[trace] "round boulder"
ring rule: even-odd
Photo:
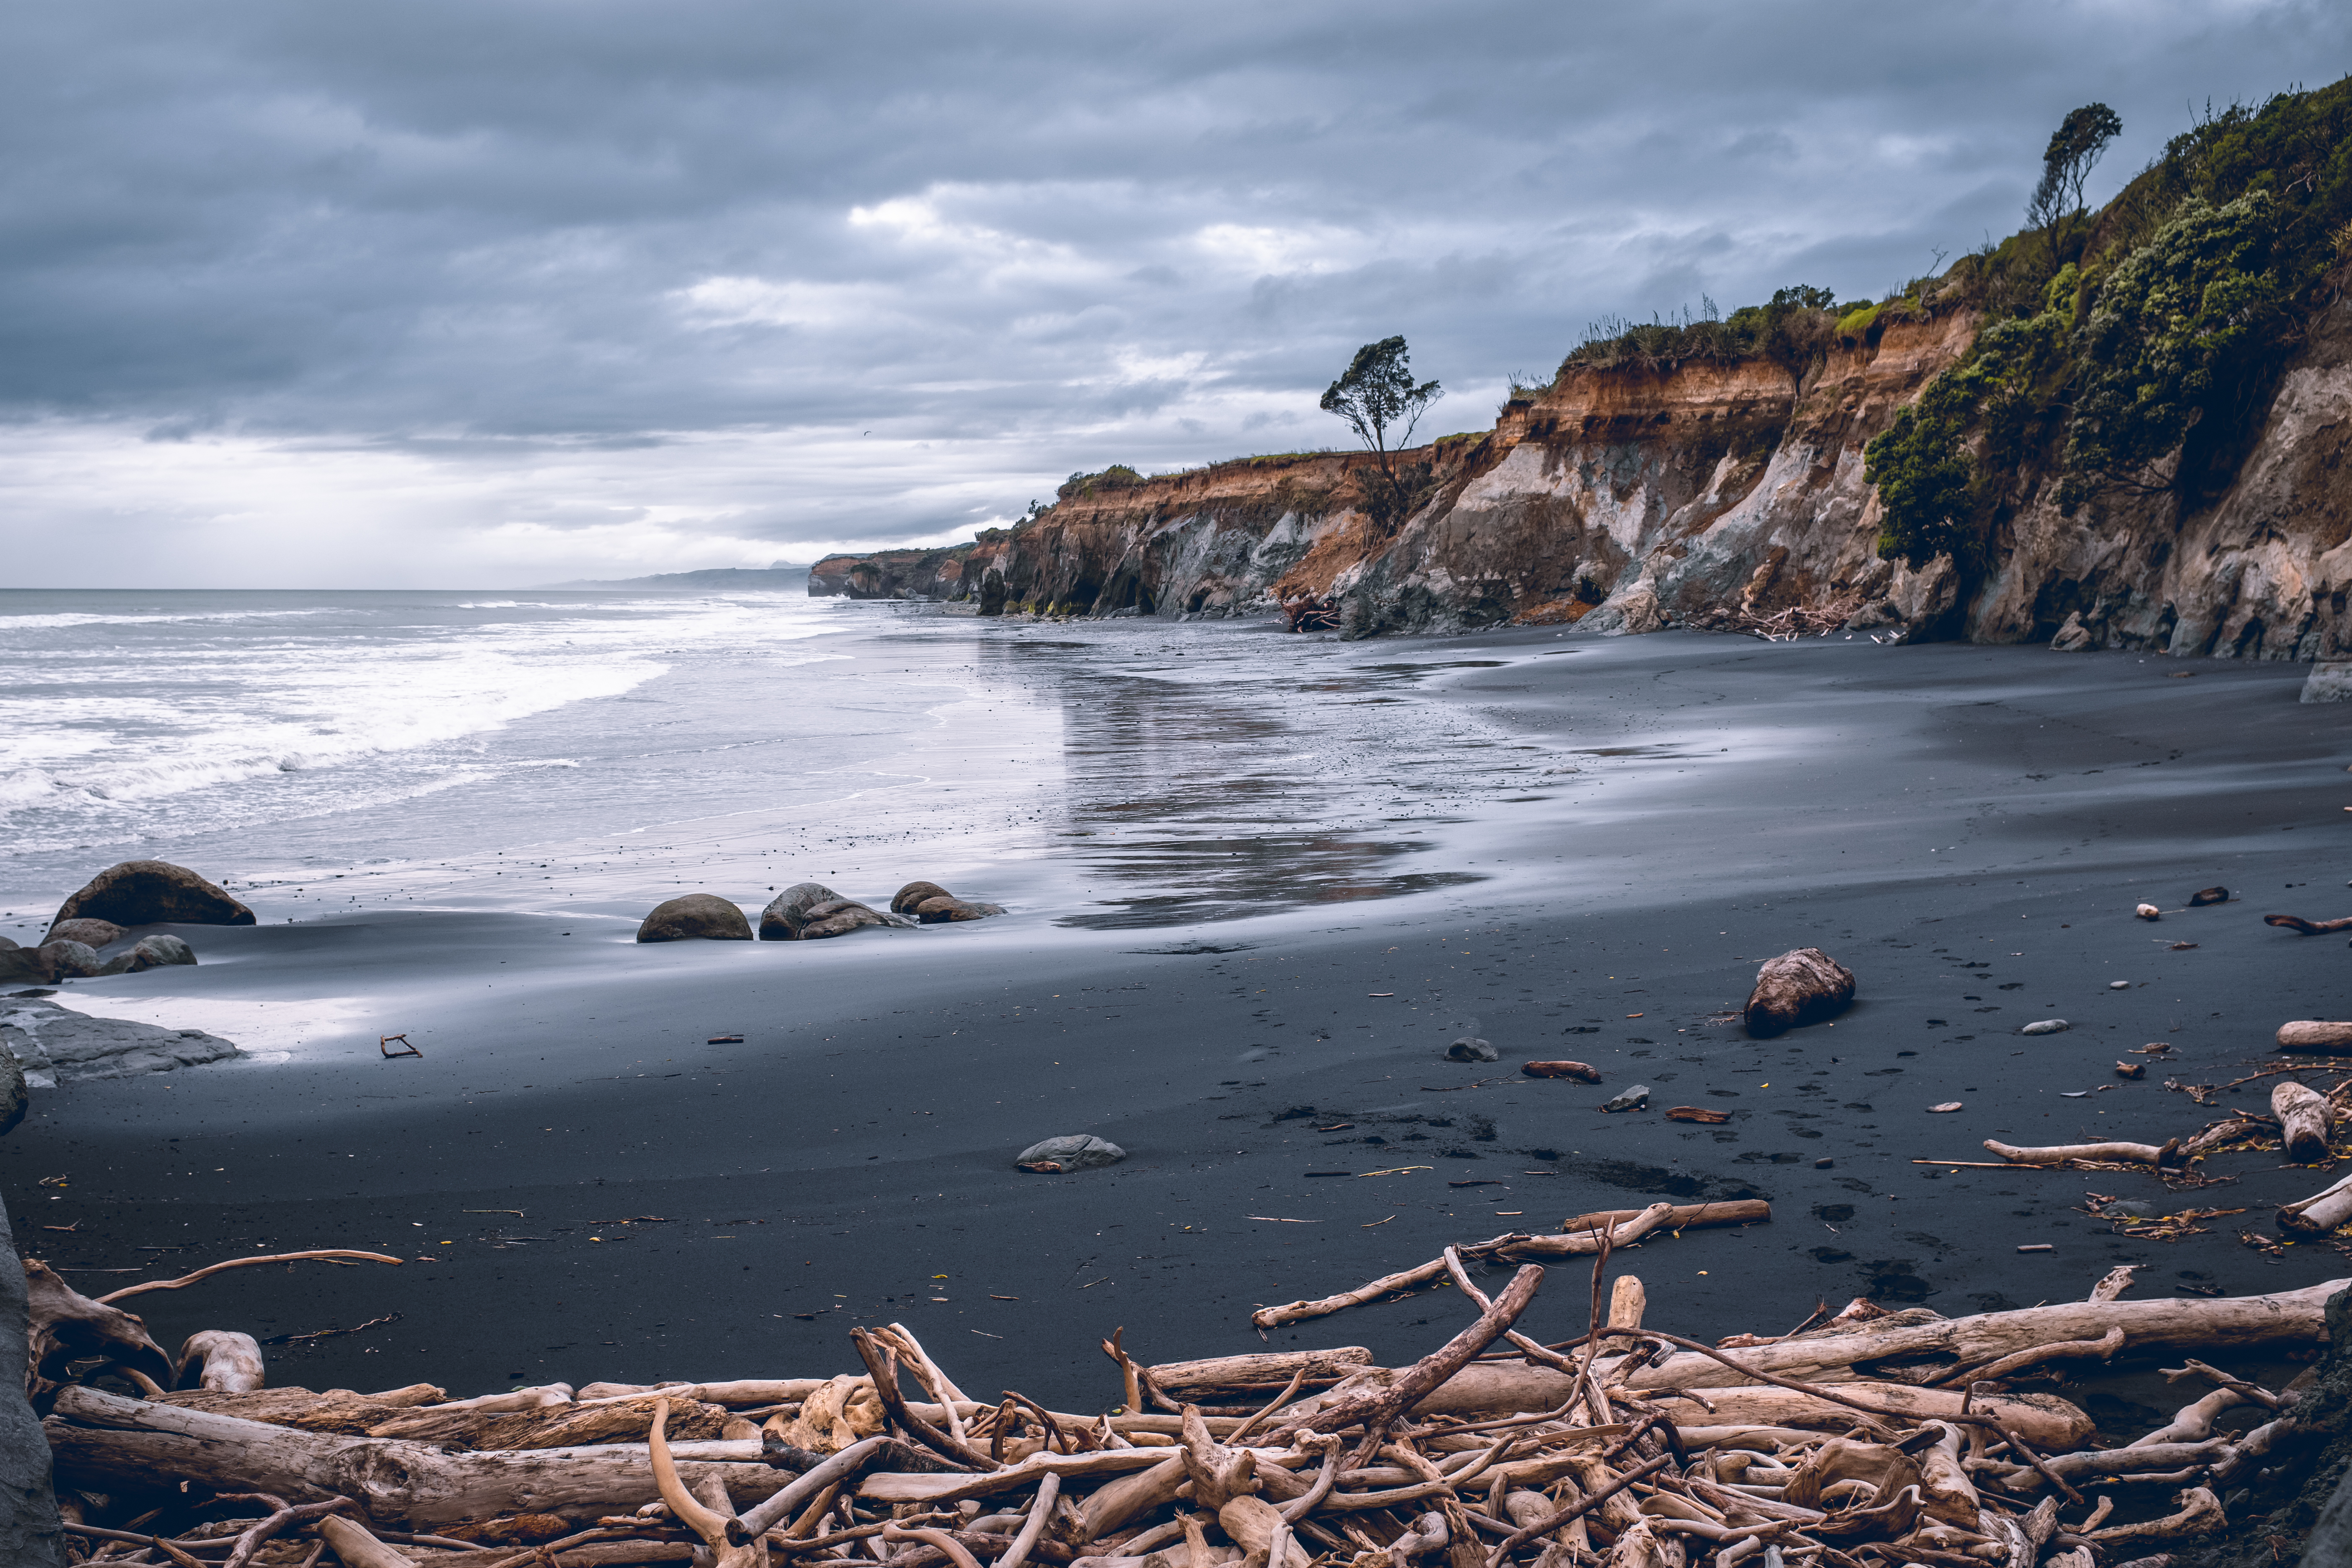
[[[762,910],[759,934],[762,941],[804,941],[841,935],[866,926],[913,926],[918,922],[898,913],[886,914],[843,896],[821,884],[807,882],[790,887]]]
[[[94,949],[83,942],[68,940],[52,940],[35,951],[39,961],[46,965],[52,978],[78,978],[98,975],[102,966]]]
[[[1763,963],[1745,1010],[1745,1024],[1750,1037],[1772,1037],[1797,1027],[1836,1016],[1850,1005],[1857,991],[1853,973],[1818,948],[1808,947],[1791,951]]]
[[[924,924],[974,921],[1004,913],[1001,906],[961,900],[949,895],[941,895],[922,900],[913,910],[918,920]]]
[[[175,965],[194,965],[198,962],[194,952],[183,939],[164,933],[155,933],[141,939],[129,952],[106,962],[99,973],[104,975],[142,972],[153,968]]]
[[[1108,1166],[1125,1160],[1128,1152],[1117,1145],[1094,1135],[1076,1134],[1048,1138],[1034,1144],[1015,1157],[1016,1168],[1035,1173],[1059,1173]]]
[[[81,942],[94,949],[102,948],[128,934],[124,928],[110,921],[85,917],[58,922],[47,933],[49,940],[68,940]]]
[[[929,900],[952,897],[945,889],[933,882],[919,880],[904,885],[893,898],[890,906],[892,912],[903,914],[915,913],[921,903]]]
[[[219,887],[190,869],[160,860],[135,860],[121,863],[102,872],[62,904],[52,924],[52,932],[68,921],[89,917],[126,927],[161,923],[255,925],[255,913]]]
[[[751,941],[751,927],[740,906],[714,895],[698,893],[676,898],[659,904],[644,921],[635,940],[641,943],[692,940]]]

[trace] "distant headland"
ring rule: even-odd
[[[716,568],[612,580],[576,580],[537,586],[545,589],[608,589],[614,588],[689,590],[724,589],[745,590],[803,590],[812,568],[778,562],[767,568]]]

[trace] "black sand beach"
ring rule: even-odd
[[[1826,1298],[1964,1312],[2081,1297],[2114,1264],[2147,1264],[2132,1294],[2278,1291],[2352,1273],[2334,1244],[2265,1256],[2237,1238],[2331,1178],[2258,1154],[2209,1160],[2222,1184],[2169,1195],[2152,1175],[1937,1168],[1914,1159],[1989,1160],[1979,1143],[2184,1136],[2217,1116],[2165,1083],[2227,1083],[2267,1063],[2279,1021],[2345,1015],[2345,947],[2263,926],[2263,913],[2346,914],[2347,746],[2340,710],[2295,703],[2304,668],[1956,646],[1782,645],[1675,634],[1599,642],[1517,631],[1426,644],[1343,645],[1317,658],[1446,661],[1421,689],[1581,763],[1445,831],[1413,868],[1486,879],[1397,899],[1324,900],[1280,916],[1159,929],[1075,930],[1034,909],[1001,921],[814,943],[633,945],[627,922],[508,913],[362,912],[186,933],[206,961],[172,991],[293,1008],[367,997],[344,1054],[205,1068],[46,1091],[5,1148],[19,1245],[91,1291],[253,1251],[363,1246],[416,1262],[248,1271],[139,1303],[160,1342],[215,1325],[275,1337],[390,1322],[272,1349],[272,1382],[319,1388],[803,1375],[848,1369],[850,1323],[905,1321],[964,1384],[1092,1409],[1117,1398],[1116,1373],[1092,1347],[1113,1328],[1151,1362],[1259,1348],[1252,1307],[1342,1289],[1462,1241],[1665,1198],[1769,1197],[1772,1224],[1682,1235],[1619,1256],[1649,1284],[1651,1322],[1691,1335],[1784,1331]],[[1859,1001],[1836,1022],[1754,1042],[1732,1021],[1762,957],[1816,943],[1857,973]],[[1277,1346],[1364,1343],[1383,1361],[1420,1354],[1459,1324],[1459,1304],[1439,1291],[1276,1332]],[[2082,1213],[2087,1191],[2229,1211],[2178,1243],[2136,1240]],[[1118,1168],[1055,1178],[1014,1172],[1012,1154],[1039,1137],[1083,1130],[1131,1152]],[[1584,1268],[1557,1268],[1528,1326],[1546,1339],[1581,1330]],[[1602,1085],[1521,1079],[1519,1061],[1567,1056],[1596,1064]],[[1482,1067],[1442,1059],[1469,1019],[1504,1058]],[[135,998],[147,975],[72,984],[63,999]],[[2120,1054],[2170,1041],[2142,1082],[2115,1077]],[[1636,1081],[1652,1087],[1649,1110],[1604,1116],[1600,1103]],[[424,1057],[381,1060],[375,1034],[405,1028]],[[1720,1128],[1666,1121],[1678,1103],[1731,1110]],[[2272,1078],[2216,1098],[2263,1110]],[[2231,902],[2187,910],[2189,893],[2217,883]]]

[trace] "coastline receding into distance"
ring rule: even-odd
[[[1053,729],[1024,750],[1067,757],[1056,836],[926,834],[921,799],[885,804],[845,842],[762,857],[757,823],[710,819],[614,868],[540,852],[537,889],[516,898],[495,855],[455,866],[372,876],[358,895],[239,884],[261,924],[194,932],[200,965],[63,987],[69,1005],[128,1018],[169,1012],[236,1039],[235,1017],[291,1016],[261,1059],[45,1093],[11,1142],[25,1166],[68,1177],[21,1218],[60,1268],[119,1268],[142,1247],[220,1256],[300,1246],[365,1246],[430,1260],[394,1269],[222,1279],[203,1300],[151,1301],[159,1339],[231,1321],[277,1333],[399,1315],[383,1328],[278,1351],[273,1380],[319,1388],[845,1371],[845,1325],[904,1318],[972,1384],[1092,1402],[1103,1373],[1036,1346],[1125,1325],[1129,1348],[1154,1361],[1260,1349],[1252,1307],[1348,1288],[1457,1242],[1664,1198],[1769,1197],[1772,1223],[1647,1243],[1630,1261],[1686,1334],[1774,1331],[1854,1294],[1954,1313],[2076,1297],[2115,1262],[2146,1262],[2147,1282],[2253,1294],[2335,1277],[2333,1249],[2247,1250],[2226,1218],[2176,1244],[2132,1238],[2083,1213],[2084,1191],[2161,1194],[2150,1176],[1917,1166],[1914,1158],[1980,1159],[1983,1137],[2025,1143],[2183,1135],[2214,1116],[2163,1084],[2237,1079],[2282,1018],[2326,1015],[2334,947],[2263,926],[2265,898],[2330,905],[2313,837],[2336,832],[2343,750],[2290,666],[2164,661],[1960,645],[1778,644],[1679,634],[1608,640],[1528,630],[1371,646],[1132,623],[1033,629],[1058,668]],[[807,943],[630,942],[636,918],[677,891],[714,890],[756,909],[771,883],[815,879],[870,902],[919,876],[1010,908],[1007,918]],[[1818,945],[1856,973],[1858,1000],[1834,1021],[1755,1041],[1731,1021],[1763,957]],[[1337,689],[1377,729],[1192,726],[1172,744],[1141,693],[1165,684],[1167,723],[1221,692]],[[1421,1354],[1448,1314],[1412,1298],[1271,1336],[1277,1346],[1362,1342],[1381,1360]],[[2215,1208],[2264,1212],[2312,1184],[2263,1156],[2217,1156]],[[1130,1152],[1115,1168],[1053,1178],[1013,1171],[1013,1154],[1045,1136],[1084,1131]],[[1033,633],[868,608],[870,636],[999,641]],[[2147,925],[2130,911],[2217,883],[2245,896]],[[1596,1064],[1601,1084],[1520,1078],[1518,1061],[1564,1056]],[[2116,1056],[2154,1039],[2172,1049],[2145,1081],[2116,1080]],[[1286,816],[1281,770],[1332,781],[1311,811]],[[1536,1308],[1538,1338],[1578,1331],[1569,1290]],[[1653,1086],[1650,1112],[1605,1116],[1601,1103],[1635,1081]],[[1499,1065],[1444,1060],[1465,1031],[1496,1043]],[[1024,738],[998,732],[1003,755],[958,785],[1014,772]],[[1665,1121],[1676,1102],[1728,1110],[1721,1126]],[[383,1060],[375,1037],[403,1031],[424,1056]],[[1379,731],[1432,742],[1384,759]]]

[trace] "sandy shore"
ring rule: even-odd
[[[274,1350],[273,1381],[313,1387],[793,1375],[845,1369],[850,1322],[906,1321],[965,1384],[1091,1407],[1117,1397],[1093,1342],[1117,1326],[1151,1361],[1258,1349],[1252,1307],[1342,1289],[1460,1241],[1664,1198],[1767,1196],[1774,1224],[1658,1241],[1622,1258],[1649,1284],[1653,1322],[1691,1334],[1783,1331],[1826,1297],[1964,1311],[2081,1297],[2114,1264],[2147,1264],[2135,1293],[2274,1291],[2352,1273],[2333,1246],[2267,1257],[2236,1239],[2327,1179],[2263,1154],[2211,1160],[2228,1184],[2170,1196],[2148,1175],[1937,1169],[1914,1158],[1985,1159],[1978,1142],[2185,1135],[2214,1116],[2164,1082],[2224,1083],[2260,1067],[2284,1018],[2345,1016],[2344,948],[2263,926],[2264,912],[2347,913],[2344,716],[2295,703],[2300,666],[2205,664],[2029,649],[1764,644],[1674,635],[1598,643],[1516,631],[1433,644],[1360,645],[1344,657],[1461,663],[1421,679],[1425,695],[1580,767],[1473,809],[1399,814],[1414,870],[1480,879],[1358,901],[1341,886],[1270,917],[1129,931],[1075,928],[1028,907],[1000,921],[809,944],[633,945],[629,887],[555,912],[373,910],[191,935],[201,968],[70,985],[62,1000],[124,1016],[173,1016],[263,1048],[254,1061],[50,1091],[5,1145],[19,1244],[98,1289],[246,1252],[332,1245],[388,1249],[408,1266],[254,1271],[141,1303],[164,1342],[210,1325],[275,1336],[397,1321]],[[1762,956],[1813,943],[1857,972],[1861,999],[1837,1024],[1758,1043],[1729,1023]],[[1384,1359],[1424,1352],[1460,1317],[1443,1292],[1276,1332],[1277,1346],[1364,1343]],[[2080,1212],[2088,1190],[2244,1213],[2174,1244],[2131,1239]],[[1028,1142],[1081,1130],[1132,1151],[1115,1170],[1051,1179],[1010,1168]],[[1581,1329],[1582,1271],[1559,1269],[1531,1317],[1544,1338]],[[1518,1061],[1562,1056],[1597,1064],[1602,1086],[1520,1079]],[[1441,1059],[1471,1020],[1505,1058],[1483,1068]],[[2174,1048],[2141,1082],[2116,1079],[2116,1056],[2156,1039]],[[1650,1112],[1603,1116],[1600,1102],[1634,1081],[1653,1087]],[[1731,1110],[1722,1128],[1665,1121],[1675,1103]],[[381,1060],[374,1037],[399,1030],[423,1058]],[[2187,911],[2189,892],[2219,882],[2241,898]],[[2265,1108],[2267,1078],[2219,1100]],[[2021,1037],[2021,1024],[2054,1016],[2071,1031]]]

